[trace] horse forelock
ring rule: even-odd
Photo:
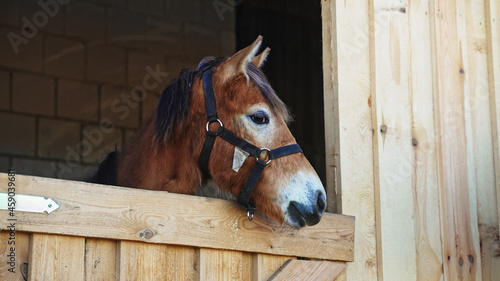
[[[259,67],[252,63],[248,63],[246,69],[246,73],[250,79],[257,87],[262,93],[266,100],[269,104],[276,112],[278,114],[283,117],[284,121],[288,124],[292,119],[291,115],[288,108],[278,96],[270,84],[265,75]],[[198,64],[197,71],[201,73],[220,64],[224,59],[222,58],[206,57]]]
[[[247,74],[250,79],[260,90],[273,110],[283,118],[286,123],[289,123],[292,119],[287,106],[283,102],[278,96],[272,87],[264,74],[259,67],[255,66],[252,62],[247,65]]]

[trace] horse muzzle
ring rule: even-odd
[[[291,201],[288,206],[288,214],[289,218],[288,220],[291,225],[298,228],[306,226],[311,226],[316,224],[320,222],[321,217],[325,210],[326,206],[326,200],[324,194],[317,190],[314,202],[311,202],[311,204],[307,204],[300,203],[296,201]]]
[[[300,170],[294,173],[286,182],[277,197],[276,203],[279,205],[282,213],[284,223],[296,228],[315,225],[320,222],[321,217],[325,211],[327,204],[325,190],[320,179],[310,166],[310,169]]]

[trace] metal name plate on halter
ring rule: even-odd
[[[46,198],[42,196],[22,195],[17,194],[13,197],[15,200],[15,206],[8,206],[8,199],[9,197],[7,193],[0,193],[0,210],[8,210],[13,207],[14,211],[18,211],[38,213],[43,213],[45,212],[50,213],[60,207],[54,200],[50,198]]]

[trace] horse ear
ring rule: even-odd
[[[261,44],[263,38],[260,34],[255,41],[249,46],[239,51],[235,54],[226,60],[224,64],[224,77],[227,78],[242,73],[248,78],[246,71],[246,65],[253,60],[254,56],[259,48]]]
[[[271,49],[268,46],[261,54],[252,58],[252,63],[256,66],[260,68],[262,66],[266,59]]]

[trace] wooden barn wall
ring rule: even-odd
[[[327,187],[330,193],[335,193],[338,212],[356,216],[355,262],[348,264],[347,280],[500,280],[499,210],[500,162],[499,145],[500,103],[500,4],[497,0],[474,1],[461,0],[400,1],[344,1],[322,0],[327,176]]]

